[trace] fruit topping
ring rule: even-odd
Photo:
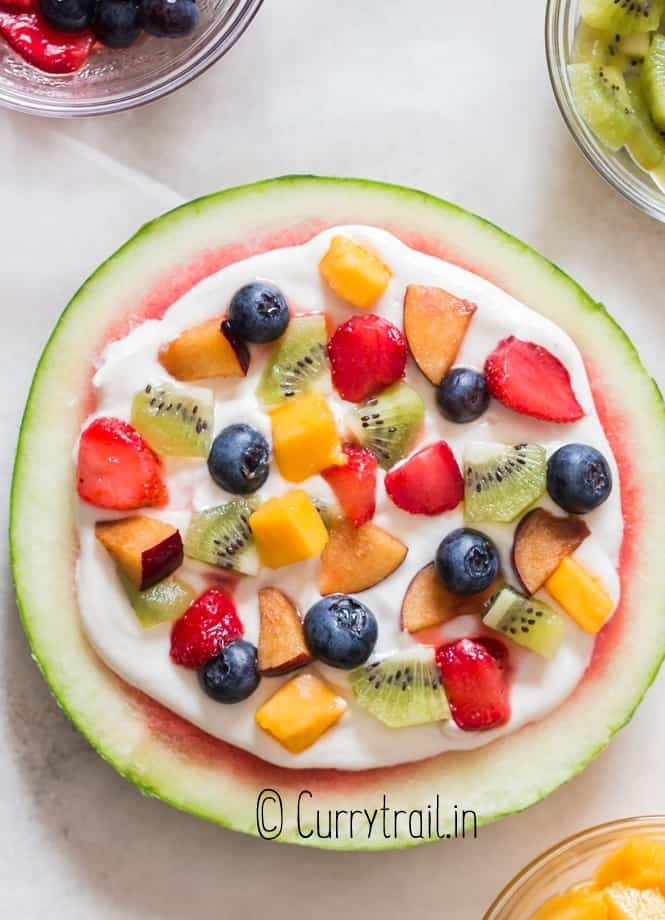
[[[550,458],[547,467],[547,489],[552,500],[569,513],[583,514],[596,508],[606,501],[612,489],[612,475],[606,459],[596,448],[581,444],[568,444],[558,449]]]
[[[435,561],[436,571],[449,592],[460,595],[474,595],[484,591],[493,583],[499,574],[500,566],[498,551],[492,540],[481,532],[470,528],[459,528],[454,530],[445,537],[438,547]]]
[[[442,721],[451,717],[442,682],[441,674],[435,662],[433,649],[422,646],[373,661],[351,672],[349,676],[352,689],[360,706],[388,727],[399,728]]]
[[[646,32],[654,30],[658,27],[660,17],[663,11],[663,0],[634,0],[630,3],[613,0],[582,0],[580,11],[583,19],[590,26],[596,29],[613,33],[630,32]]]
[[[387,288],[392,276],[390,269],[376,256],[350,239],[342,236],[334,236],[331,241],[329,248],[319,264],[319,269],[323,278],[337,295],[359,309],[369,309]]]
[[[195,0],[141,0],[141,18],[144,30],[149,34],[161,38],[177,38],[187,36],[193,32],[198,22],[199,16],[199,10]]]
[[[342,521],[331,529],[328,542],[322,553],[319,580],[319,590],[322,595],[337,593],[357,593],[372,587],[393,573],[403,563],[408,551],[407,547],[399,540],[371,522],[356,528],[350,522]]]
[[[242,574],[256,575],[259,569],[259,562],[249,522],[250,516],[259,504],[256,499],[237,499],[192,515],[190,525],[185,536],[184,551],[187,557],[225,569],[231,569]]]
[[[348,425],[355,439],[362,445],[374,453],[380,465],[387,470],[410,452],[413,448],[423,425],[425,411],[423,401],[417,392],[403,382],[397,382],[378,395],[370,398],[353,409],[348,418]]]
[[[645,58],[642,73],[641,84],[647,106],[654,123],[662,131],[665,127],[665,36],[657,34],[653,36],[648,53]]]
[[[6,41],[22,58],[35,67],[47,73],[60,74],[72,73],[81,69],[88,59],[94,43],[94,36],[88,30],[74,35],[69,35],[53,28],[38,11],[17,13],[0,10],[0,34]]]
[[[402,464],[389,472],[385,478],[385,487],[388,495],[398,507],[412,514],[436,515],[453,509],[459,505],[464,496],[464,481],[452,451],[446,442],[440,441],[421,449]]]
[[[317,676],[310,673],[304,673],[297,676],[284,685],[257,710],[255,718],[258,725],[265,731],[272,735],[282,746],[292,753],[300,753],[310,747],[317,739],[340,719],[347,707],[346,701]]]
[[[355,598],[342,594],[335,594],[323,598],[310,608],[304,619],[304,631],[305,641],[312,656],[332,667],[348,670],[354,669],[365,663],[371,654],[377,641],[378,629],[376,618],[369,608]]]
[[[325,314],[300,315],[292,319],[284,335],[274,348],[261,376],[257,390],[258,399],[265,405],[276,405],[306,392],[331,392],[331,382],[327,348],[328,337]]]
[[[512,410],[546,421],[562,423],[577,421],[583,417],[584,413],[573,392],[569,372],[558,358],[542,346],[510,336],[500,342],[487,359],[485,365],[485,373],[490,394]]]
[[[614,609],[614,603],[598,579],[591,575],[577,560],[569,556],[562,560],[556,570],[545,583],[545,588],[578,625],[585,631],[591,634],[597,633],[605,623]]]
[[[422,372],[433,384],[438,385],[446,373],[453,365],[472,318],[477,309],[476,305],[461,299],[440,288],[410,284],[407,288],[404,303],[404,328],[407,341],[414,360]]]
[[[293,490],[281,496],[272,498],[261,505],[250,517],[249,524],[254,537],[262,565],[275,569],[320,556],[328,540],[328,532],[316,508],[308,494],[302,490]]]
[[[170,657],[176,664],[193,669],[197,669],[216,656],[231,642],[242,637],[244,630],[231,597],[223,591],[212,587],[200,595],[173,626],[171,632]]]
[[[358,403],[379,392],[402,377],[406,369],[407,351],[405,340],[400,330],[388,320],[373,314],[352,317],[337,328],[328,345],[328,350],[334,387],[343,399]]]
[[[204,664],[199,671],[199,681],[202,688],[207,695],[218,703],[233,704],[247,699],[256,689],[260,681],[260,676],[257,663],[257,651],[254,645],[242,639],[238,639],[225,646],[221,653]]]
[[[527,648],[548,659],[552,659],[560,647],[564,634],[564,624],[561,616],[539,600],[522,596],[506,585],[499,592],[491,603],[483,619],[485,625],[500,632],[516,643]]]
[[[375,456],[367,449],[355,444],[345,444],[342,449],[348,460],[345,466],[334,466],[322,472],[323,477],[334,493],[340,504],[344,514],[354,526],[358,527],[372,519],[376,506],[376,478],[377,462]]]
[[[281,474],[286,480],[297,483],[321,472],[331,466],[346,463],[346,458],[341,449],[340,439],[332,412],[324,397],[317,393],[309,393],[298,397],[274,409],[271,414],[272,440],[275,460]]]
[[[40,0],[39,4],[42,14],[51,27],[63,33],[74,33],[82,31],[88,27],[92,22],[95,10],[95,0]]]
[[[496,522],[511,522],[543,495],[546,485],[546,452],[543,447],[533,444],[508,445],[490,442],[470,442],[465,448],[463,461],[465,482],[464,495],[464,517],[469,522],[491,521]]]
[[[430,563],[415,575],[406,591],[401,610],[401,628],[410,633],[438,626],[458,616],[481,614],[486,604],[499,589],[501,582],[498,577],[487,589],[476,594],[467,595],[453,594],[444,585],[436,570],[435,563]]]
[[[78,458],[78,494],[84,500],[96,506],[114,510],[132,510],[148,506],[163,506],[168,500],[168,492],[162,477],[159,460],[138,432],[128,423],[115,418],[103,417],[94,420],[83,432],[80,439]]]
[[[654,888],[665,892],[665,842],[656,839],[636,837],[630,839],[604,859],[595,872],[594,883],[598,888],[604,888],[614,884],[619,884],[637,889]]]
[[[127,577],[121,574],[121,580],[129,601],[140,624],[144,628],[149,628],[164,622],[171,621],[181,616],[193,602],[194,594],[190,587],[174,576],[170,576],[143,591],[137,589]]]
[[[140,35],[142,28],[140,6],[135,0],[98,0],[92,26],[92,30],[98,41],[110,48],[123,49],[130,47]]]
[[[609,887],[604,891],[606,903],[609,907],[608,920],[658,920],[665,917],[665,899],[659,891],[651,890],[641,890],[616,884]]]
[[[194,395],[169,386],[149,384],[132,398],[131,422],[152,448],[159,454],[182,457],[207,457],[210,449],[213,414],[212,395],[207,391],[200,391]]]
[[[289,308],[283,293],[274,285],[260,280],[240,288],[234,295],[229,306],[229,319],[233,332],[244,341],[260,344],[272,342],[278,338],[285,332],[290,320]]]
[[[13,12],[20,13],[33,11],[38,8],[39,5],[38,0],[0,0],[0,11]]]
[[[509,686],[505,652],[499,657],[491,652],[492,646],[466,637],[442,646],[436,651],[436,661],[441,673],[452,716],[458,727],[465,731],[486,730],[498,727],[508,722],[510,715]]]
[[[135,516],[114,521],[100,522],[95,525],[95,535],[110,554],[120,569],[137,589],[144,590],[154,585],[176,570],[183,563],[183,545],[179,531],[171,525],[153,518],[142,516]]]
[[[265,437],[251,425],[238,423],[227,427],[215,437],[208,459],[208,469],[213,480],[223,489],[232,494],[245,495],[256,492],[267,480],[270,470],[270,447]]]
[[[188,381],[217,377],[246,377],[250,362],[250,355],[246,345],[233,334],[228,320],[221,321],[215,318],[202,323],[186,330],[160,350],[159,359],[163,367],[177,380]]]
[[[302,624],[296,607],[283,592],[275,588],[267,587],[259,590],[260,627],[258,649],[258,663],[260,673],[265,676],[274,676],[289,673],[307,664],[312,660],[305,643]]]
[[[530,595],[539,590],[564,558],[572,554],[589,535],[590,531],[584,521],[578,517],[572,516],[563,517],[554,515],[542,508],[537,508],[527,514],[520,523],[515,533],[512,556],[515,570],[523,586]]]
[[[445,374],[437,388],[436,395],[437,404],[443,416],[449,421],[460,424],[472,422],[480,417],[488,408],[490,398],[485,375],[471,368],[465,367],[454,367]]]

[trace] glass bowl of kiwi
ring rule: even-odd
[[[601,176],[617,191],[648,215],[665,222],[665,2],[661,0],[633,0],[629,3],[612,0],[548,0],[546,16],[546,49],[550,77],[556,99],[565,122],[583,154]]]

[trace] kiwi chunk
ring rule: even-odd
[[[641,33],[623,34],[619,32],[603,32],[592,28],[581,20],[576,32],[571,57],[572,64],[589,63],[599,66],[610,65],[624,72],[637,69],[648,52],[650,44],[650,34],[645,32]]]
[[[131,423],[157,453],[170,456],[206,458],[210,450],[213,421],[212,394],[204,393],[193,394],[164,385],[148,385],[134,395],[131,413]]]
[[[623,76],[617,68],[611,66],[587,64],[576,64],[569,67],[569,74],[576,104],[581,115],[600,140],[614,150],[618,150],[628,142],[635,129],[635,116]]]
[[[184,552],[187,557],[225,569],[231,569],[242,574],[257,575],[259,568],[259,561],[249,523],[250,514],[257,509],[259,502],[257,498],[233,500],[222,505],[193,514],[184,542]]]
[[[664,0],[581,0],[580,9],[582,18],[586,24],[598,30],[619,33],[647,32],[657,30],[665,3]]]
[[[194,600],[194,593],[191,588],[175,576],[169,576],[146,590],[138,590],[124,574],[119,573],[121,582],[140,625],[144,628],[149,628],[164,622],[175,620],[183,614]]]
[[[464,471],[465,487],[464,510],[465,519],[469,522],[489,521],[506,523],[514,520],[544,493],[546,486],[546,451],[542,446],[523,443],[514,446],[491,442],[473,442],[466,446],[464,454]]]
[[[649,171],[656,169],[662,164],[665,157],[665,132],[659,130],[655,125],[652,120],[642,95],[641,82],[639,76],[626,76],[626,84],[635,116],[636,128],[626,145],[634,160],[643,168]]]
[[[314,391],[329,392],[331,388],[331,382],[327,346],[328,338],[324,314],[311,314],[293,318],[284,335],[279,339],[263,372],[257,388],[257,397],[263,405],[275,405],[303,393]]]
[[[507,586],[502,588],[491,603],[483,619],[485,625],[503,634],[518,644],[548,659],[553,658],[561,644],[564,634],[564,624],[561,616],[544,603],[534,598],[526,598]]]
[[[350,672],[350,682],[357,701],[361,707],[388,727],[397,728],[419,725],[449,719],[450,713],[440,673],[434,659],[433,649],[423,646],[376,660]]]
[[[403,382],[397,382],[354,408],[347,419],[349,427],[357,441],[374,453],[380,465],[387,470],[410,452],[414,445],[423,423],[425,410],[423,401],[417,392]]]
[[[657,127],[665,130],[665,36],[659,34],[654,36],[648,53],[645,58],[642,70],[642,88],[645,100],[651,116]]]

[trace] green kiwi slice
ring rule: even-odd
[[[506,586],[501,589],[491,603],[483,619],[485,625],[503,634],[518,644],[550,660],[559,649],[564,635],[564,625],[562,617],[542,601],[520,595],[511,588]]]
[[[635,116],[623,76],[617,68],[611,66],[587,64],[576,64],[569,67],[569,74],[577,108],[584,119],[600,140],[613,150],[617,150],[628,142],[635,130]]]
[[[645,58],[642,69],[642,89],[647,106],[654,122],[658,128],[665,129],[665,35],[656,34],[653,38],[649,51]]]
[[[580,9],[581,16],[585,23],[595,29],[616,33],[648,32],[657,29],[665,5],[664,0],[581,0]]]
[[[576,31],[571,57],[571,64],[588,63],[600,66],[611,65],[623,72],[638,72],[642,61],[648,52],[651,39],[649,33],[644,32],[638,33],[602,32],[589,26],[581,20]]]
[[[633,75],[625,78],[628,91],[636,120],[636,129],[632,136],[627,142],[626,146],[637,163],[643,168],[649,171],[656,169],[662,164],[665,157],[665,132],[658,129],[652,120],[642,94],[640,77]]]
[[[443,721],[451,716],[440,673],[434,659],[434,649],[423,646],[378,659],[350,672],[349,679],[356,699],[360,706],[388,727],[399,728]]]
[[[138,590],[127,577],[119,573],[121,582],[140,625],[144,628],[149,628],[164,622],[175,620],[185,612],[194,600],[194,593],[190,587],[174,576],[169,576],[146,590]]]
[[[314,391],[330,392],[331,382],[327,348],[328,339],[325,316],[321,314],[312,314],[292,318],[284,335],[279,339],[263,372],[256,391],[259,401],[264,405],[275,405],[303,393]]]
[[[249,523],[250,514],[257,509],[259,502],[258,498],[233,500],[222,505],[193,514],[184,542],[184,552],[187,557],[211,565],[249,575],[256,575],[259,570],[259,561]]]
[[[464,453],[464,476],[465,482],[464,515],[467,522],[510,522],[514,520],[544,493],[546,486],[546,451],[542,446],[533,444],[508,445],[491,442],[472,442],[466,446]]]
[[[169,456],[207,458],[210,448],[213,423],[213,412],[212,395],[193,394],[164,385],[148,385],[134,395],[131,413],[131,423],[157,453]]]
[[[397,382],[384,390],[379,394],[354,407],[347,420],[350,429],[357,441],[374,453],[380,465],[387,470],[410,452],[414,445],[423,423],[425,410],[423,401],[417,392],[403,382]]]

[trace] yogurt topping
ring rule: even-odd
[[[485,415],[471,424],[455,425],[443,419],[435,406],[435,390],[409,358],[406,381],[419,392],[426,404],[425,429],[416,448],[438,439],[447,440],[459,462],[467,441],[532,442],[544,445],[549,456],[564,443],[575,441],[595,446],[607,457],[616,484],[607,502],[585,517],[592,533],[574,554],[619,603],[618,561],[623,529],[618,471],[594,405],[581,355],[572,340],[555,324],[480,277],[454,265],[413,250],[385,231],[359,225],[327,230],[304,245],[274,250],[229,266],[198,284],[157,320],[148,320],[105,349],[93,381],[96,398],[94,417],[108,415],[129,420],[133,395],[148,383],[180,386],[158,362],[159,348],[190,326],[223,314],[236,289],[259,278],[279,285],[295,312],[327,311],[338,324],[353,314],[353,308],[339,300],[321,280],[317,267],[333,235],[344,234],[377,254],[394,271],[390,285],[372,310],[402,327],[403,294],[408,283],[438,286],[478,306],[455,363],[479,368],[500,339],[510,335],[538,343],[556,355],[568,369],[575,394],[586,414],[579,422],[563,425],[540,421],[518,414],[493,401]],[[565,638],[552,662],[511,643],[510,652],[514,675],[511,691],[511,721],[488,732],[463,732],[452,722],[399,729],[387,728],[355,704],[346,673],[317,664],[312,665],[345,696],[350,706],[340,722],[303,753],[293,756],[254,723],[255,710],[290,677],[264,679],[249,700],[235,705],[219,705],[202,693],[196,673],[173,664],[169,656],[170,623],[143,630],[136,619],[107,553],[95,538],[94,521],[123,516],[98,510],[78,499],[77,520],[80,551],[76,576],[81,618],[87,636],[105,663],[126,681],[212,735],[284,767],[360,770],[418,760],[449,750],[474,749],[546,716],[571,694],[583,676],[593,651],[594,637],[583,632],[564,612]],[[379,622],[378,655],[411,647],[415,639],[400,630],[400,606],[413,575],[432,560],[441,538],[463,523],[462,508],[431,518],[402,512],[387,498],[380,471],[375,522],[409,546],[405,562],[388,578],[360,595]],[[282,589],[303,613],[320,598],[317,588],[318,559],[239,579],[233,596],[249,642],[258,642],[258,589],[266,585]],[[204,460],[165,459],[165,476],[171,498],[167,508],[148,512],[186,531],[191,514],[233,498],[213,483]],[[215,396],[215,434],[233,422],[247,422],[270,438],[270,421],[253,394],[271,346],[253,347],[249,376],[243,379],[205,381]],[[510,554],[516,524],[484,524],[480,528],[497,543],[504,572],[512,580]],[[464,615],[439,627],[442,641],[482,633],[478,619]],[[193,588],[202,590],[221,573],[187,559],[179,573]],[[259,497],[266,499],[292,489],[274,465]],[[316,475],[301,485],[312,497],[335,501],[323,478]],[[349,405],[332,394],[328,400],[342,430]],[[538,504],[555,512],[556,507],[546,495]],[[548,594],[542,597],[556,610],[557,604]]]

